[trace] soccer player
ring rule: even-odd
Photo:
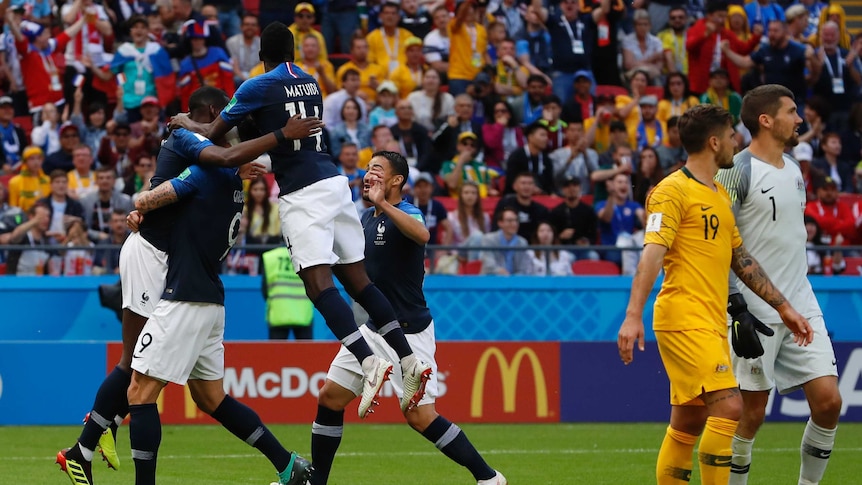
[[[712,180],[720,167],[732,167],[735,142],[731,114],[714,105],[699,105],[687,111],[679,121],[680,134],[689,158],[685,167],[662,180],[648,197],[644,249],[633,281],[630,301],[618,337],[619,354],[626,365],[633,360],[633,344],[638,340],[640,351],[644,350],[643,308],[659,272],[663,267],[665,277],[654,307],[654,328],[659,351],[670,382],[672,408],[670,422],[657,459],[656,476],[658,485],[689,483],[692,467],[692,452],[698,436],[703,434],[699,447],[701,483],[705,485],[726,484],[730,473],[731,443],[742,409],[740,392],[731,370],[725,308],[728,290],[724,280],[731,267],[741,280],[775,309],[793,334],[793,339],[803,346],[810,343],[813,333],[810,326],[775,287],[757,262],[742,245],[726,191]]]
[[[480,485],[503,485],[507,483],[503,475],[488,466],[461,429],[436,412],[434,403],[437,393],[434,323],[423,294],[425,245],[430,237],[420,210],[402,198],[402,190],[409,174],[409,165],[400,153],[384,151],[374,153],[364,180],[363,197],[375,205],[361,215],[366,245],[365,265],[370,277],[396,308],[398,320],[414,350],[423,361],[430,363],[434,371],[428,381],[425,395],[415,408],[403,413],[409,425],[455,462],[468,468]],[[356,359],[343,345],[331,364],[325,383],[318,396],[318,409],[312,430],[312,457],[315,467],[310,484],[325,485],[342,436],[345,407],[362,392],[362,368]],[[370,321],[360,327],[360,331],[376,353],[389,359],[395,358],[394,352],[376,332],[374,322]],[[394,372],[392,382],[396,395],[402,396],[403,386],[400,372]]]
[[[375,403],[374,398],[392,369],[391,363],[374,355],[355,323],[351,308],[334,287],[333,273],[338,277],[351,297],[365,309],[377,326],[377,331],[396,352],[400,360],[405,390],[401,404],[402,409],[413,407],[421,400],[432,367],[414,357],[392,306],[367,276],[364,265],[364,240],[361,226],[346,177],[342,176],[326,151],[321,132],[310,137],[280,146],[270,152],[273,170],[280,189],[279,210],[283,233],[295,267],[303,281],[308,297],[323,316],[329,328],[362,365],[365,383],[359,406],[359,416],[364,418]],[[318,116],[322,113],[322,97],[318,83],[294,64],[293,35],[283,23],[272,22],[261,33],[260,57],[267,73],[244,82],[220,115],[210,125],[200,125],[183,116],[174,117],[172,124],[187,127],[211,137],[219,137],[250,114],[263,134],[276,128],[291,115]]]
[[[97,445],[109,467],[116,469],[120,466],[115,447],[116,428],[128,412],[127,390],[131,379],[131,363],[134,344],[164,289],[171,227],[175,224],[178,211],[168,208],[151,212],[140,226],[140,231],[132,233],[124,244],[120,256],[120,268],[123,298],[123,352],[119,363],[105,379],[97,392],[92,410],[75,447],[58,453],[57,461],[75,484],[92,483],[91,461]],[[276,135],[269,135],[228,148],[215,145],[200,135],[182,129],[173,131],[160,150],[156,172],[152,180],[153,187],[177,176],[194,161],[225,166],[236,166],[252,160],[277,144]],[[193,118],[203,122],[211,121],[227,102],[226,94],[216,88],[204,87],[195,92],[189,100]],[[295,117],[290,119],[282,129],[282,135],[287,138],[303,138],[321,128],[322,123],[315,118],[299,119]],[[87,477],[88,482],[76,481],[79,476]]]
[[[261,451],[272,463],[278,474],[278,484],[301,485],[308,479],[311,471],[310,463],[293,452],[285,450],[252,409],[226,395],[224,389],[224,289],[218,274],[222,261],[237,240],[244,204],[243,186],[237,170],[228,168],[204,168],[193,164],[176,177],[141,195],[136,202],[136,209],[143,214],[182,201],[182,206],[172,209],[179,213],[170,232],[168,268],[164,292],[138,338],[132,357],[133,375],[128,391],[130,422],[130,442],[135,465],[136,485],[155,485],[157,454],[161,439],[161,428],[156,401],[163,387],[169,382],[188,386],[192,397],[199,408],[218,421],[235,436]],[[200,136],[197,151],[210,142]]]
[[[820,307],[806,276],[808,268],[805,254],[806,234],[803,211],[806,201],[805,183],[798,162],[784,152],[798,143],[797,130],[803,120],[798,116],[792,92],[780,85],[764,85],[749,92],[743,100],[741,119],[752,135],[751,146],[736,155],[733,168],[719,172],[716,180],[727,188],[741,235],[768,273],[773,275],[779,289],[811,323],[815,336],[812,345],[805,347],[792,345],[790,336],[769,304],[738,282],[731,284],[727,308],[733,320],[734,329],[740,328],[738,339],[735,331],[733,365],[742,392],[743,414],[734,437],[730,484],[738,485],[747,484],[754,438],[763,421],[771,389],[775,386],[783,394],[802,388],[808,401],[811,413],[803,434],[800,447],[801,465],[798,483],[802,485],[818,484],[823,477],[833,445],[842,403],[838,386],[836,360]],[[751,328],[761,328],[770,337],[759,337]]]

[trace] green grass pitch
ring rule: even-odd
[[[593,424],[515,425],[470,424],[461,426],[489,463],[504,472],[511,484],[643,485],[654,483],[654,463],[666,424]],[[397,484],[446,485],[475,483],[467,471],[448,460],[429,443],[405,425],[346,425],[345,435],[330,481],[332,485],[378,485]],[[264,457],[218,426],[165,426],[158,464],[159,483],[163,485],[196,484],[269,484],[275,476],[270,464]],[[70,483],[54,462],[55,451],[71,444],[79,432],[80,427],[0,427],[0,482],[19,485]],[[755,446],[751,483],[761,485],[796,483],[799,463],[798,447],[804,423],[768,423],[761,431]],[[862,484],[862,424],[841,424],[836,445],[823,485]],[[108,470],[102,461],[94,464],[94,482],[100,485],[130,484],[134,482],[134,469],[129,450],[128,431],[124,426],[120,432],[118,445],[122,464],[120,471]],[[284,445],[308,457],[310,445],[309,425],[271,426]],[[700,483],[696,470],[691,483]]]

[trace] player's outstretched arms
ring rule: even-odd
[[[292,137],[303,138],[318,132],[322,129],[323,123],[316,117],[302,118],[296,115],[289,119],[285,126],[280,129],[252,140],[248,140],[230,148],[221,147],[214,145],[206,147],[199,155],[199,161],[206,164],[211,164],[226,167],[237,167],[256,159],[264,153],[276,147],[281,143]]]
[[[662,266],[663,260],[668,248],[658,244],[646,244],[633,279],[630,300],[626,312],[626,317],[620,328],[618,335],[618,349],[621,360],[627,365],[633,361],[633,348],[637,341],[639,351],[644,351],[645,347],[644,338],[643,309]]]
[[[732,251],[731,268],[737,276],[741,280],[759,297],[775,308],[784,323],[793,333],[795,342],[802,346],[807,345],[812,341],[814,336],[813,331],[808,321],[794,309],[784,296],[774,285],[757,261],[747,250],[744,246],[740,245]]]
[[[145,214],[154,210],[174,203],[179,200],[179,196],[170,181],[165,181],[157,187],[148,191],[143,191],[135,202],[135,209],[141,214]]]

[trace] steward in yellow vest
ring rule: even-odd
[[[302,281],[295,271],[287,247],[281,247],[265,252],[262,256],[262,290],[266,305],[266,315],[270,339],[288,339],[292,328],[295,339],[313,339],[313,333],[312,323],[313,317],[313,304],[308,298]]]

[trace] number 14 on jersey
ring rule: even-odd
[[[292,101],[285,103],[285,109],[288,113],[290,117],[292,117],[299,114],[301,118],[305,118],[308,116],[306,108],[306,103],[301,101],[298,102]],[[315,150],[319,152],[322,151],[323,134],[321,130],[309,136],[315,138]],[[301,140],[293,140],[293,147],[295,151],[299,151],[301,148]],[[315,105],[313,110],[314,112],[312,116],[320,117],[319,107]]]

